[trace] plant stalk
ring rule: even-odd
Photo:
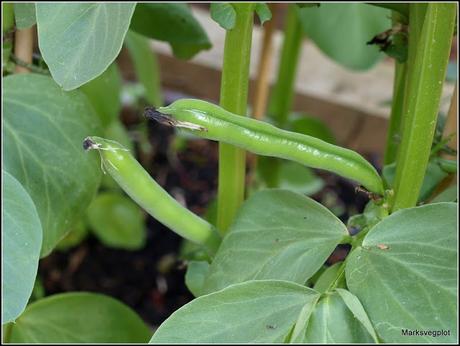
[[[415,206],[424,177],[430,154],[435,129],[443,83],[445,77],[455,23],[456,5],[452,3],[433,3],[423,4],[416,3],[410,4],[409,27],[409,46],[407,88],[405,98],[402,139],[396,162],[395,192],[392,211]]]
[[[248,88],[250,58],[252,38],[254,3],[237,3],[232,5],[236,12],[236,20],[235,27],[226,33],[221,85],[220,104],[226,110],[245,116],[247,110]],[[244,199],[245,181],[245,166],[246,156],[245,151],[224,143],[219,143],[219,175],[218,198],[218,210],[217,225],[219,230],[223,233],[227,231]]]
[[[389,124],[389,128],[387,133],[386,146],[384,157],[384,164],[387,165],[393,163],[396,159],[397,149],[401,139],[401,125],[403,113],[405,87],[406,83],[407,69],[406,63],[399,63],[395,58],[395,72],[393,90],[393,96],[391,112]],[[400,15],[393,11],[393,24],[401,20]],[[399,38],[395,38],[396,41]]]
[[[285,128],[291,110],[295,92],[295,80],[301,49],[303,34],[298,11],[298,6],[295,4],[289,4],[287,13],[285,18],[284,37],[281,56],[280,58],[276,83],[273,89],[269,106],[268,114],[274,120],[277,127]],[[270,168],[266,172],[265,180],[268,187],[272,188],[278,186],[279,182],[280,160],[275,158],[262,158],[262,164]]]
[[[264,31],[262,47],[259,60],[257,78],[255,88],[255,92],[252,115],[255,119],[262,120],[265,116],[270,85],[270,81],[269,79],[272,66],[273,50],[273,36],[275,29],[279,4],[271,3],[269,6],[272,13],[272,18],[263,27]],[[257,162],[258,158],[256,154],[248,153],[248,177],[247,182],[248,186],[251,186],[257,167]]]
[[[285,127],[290,110],[291,112],[295,89],[294,86],[303,35],[298,10],[297,4],[289,4],[285,20],[284,39],[278,71],[277,81],[272,94],[269,109],[269,114],[275,121],[277,126],[282,128]]]
[[[264,31],[262,47],[259,61],[256,85],[255,88],[255,93],[253,111],[253,117],[259,120],[263,119],[265,115],[269,90],[269,79],[273,54],[273,34],[275,30],[277,15],[277,9],[279,5],[272,2],[269,6],[272,13],[272,18],[264,26]]]
[[[14,50],[14,54],[18,59],[26,64],[32,65],[33,51],[34,40],[35,26],[25,29],[21,30],[17,30],[15,33]],[[25,67],[20,65],[16,65],[15,69],[15,73],[28,73],[31,71]]]

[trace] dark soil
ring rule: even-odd
[[[79,245],[66,252],[55,252],[40,262],[39,273],[46,295],[71,291],[81,291],[100,292],[119,299],[137,311],[146,322],[153,327],[157,326],[173,312],[194,298],[184,284],[185,269],[186,265],[179,257],[181,238],[149,216],[147,220],[148,235],[145,248],[138,251],[127,251],[107,248],[91,235]],[[150,167],[150,172],[161,185],[178,200],[185,202],[188,208],[200,215],[204,214],[206,207],[216,194],[218,149],[216,143],[200,140],[188,141],[185,148],[176,156],[171,149],[173,134],[171,129],[153,123],[149,125],[149,139],[154,149],[152,155],[139,155],[145,167]],[[355,186],[343,179],[325,172],[317,172],[326,181],[326,188],[312,197],[331,209],[342,210],[340,217],[345,223],[349,216],[361,212],[369,199],[364,193],[355,193]],[[345,258],[349,250],[349,245],[340,245],[328,260],[327,264],[332,264]],[[128,126],[131,121],[129,114],[124,119]]]

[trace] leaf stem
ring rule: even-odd
[[[248,86],[250,58],[252,38],[254,3],[236,3],[232,5],[236,12],[236,22],[234,28],[228,31],[226,35],[222,73],[220,103],[223,108],[236,114],[245,115],[247,110]],[[223,234],[227,231],[244,199],[245,179],[245,151],[228,144],[219,143],[219,175],[218,198],[218,213],[217,222],[218,228]]]
[[[438,112],[443,83],[444,82],[451,45],[456,13],[456,5],[452,3],[433,3],[423,4],[415,3],[410,5],[409,48],[407,86],[404,111],[402,139],[396,163],[395,196],[392,211],[415,206],[424,177],[429,158]]]

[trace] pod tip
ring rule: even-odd
[[[83,149],[86,151],[93,149],[98,148],[98,145],[90,138],[92,137],[86,137],[83,142]]]

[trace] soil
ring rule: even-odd
[[[86,291],[103,293],[118,299],[134,309],[154,329],[173,312],[194,298],[184,284],[186,264],[180,257],[181,238],[149,216],[146,226],[148,230],[146,247],[138,251],[127,251],[114,249],[103,246],[96,238],[90,235],[82,242],[74,248],[65,252],[55,252],[40,262],[39,275],[46,295],[72,291]],[[141,160],[156,180],[179,201],[186,202],[186,206],[199,215],[204,215],[207,206],[216,195],[218,148],[216,143],[200,140],[187,141],[184,149],[176,155],[171,149],[173,136],[173,130],[157,124],[148,123],[149,140],[154,149],[151,155],[140,155]],[[341,210],[339,218],[346,222],[349,216],[361,212],[368,200],[366,194],[355,192],[355,186],[348,181],[327,172],[317,172],[327,184],[321,192],[311,197],[332,209]],[[345,258],[349,250],[348,245],[339,245],[326,263],[332,264]],[[128,112],[123,118],[129,127],[133,125],[132,115]],[[366,157],[372,162],[376,162],[376,158]]]

